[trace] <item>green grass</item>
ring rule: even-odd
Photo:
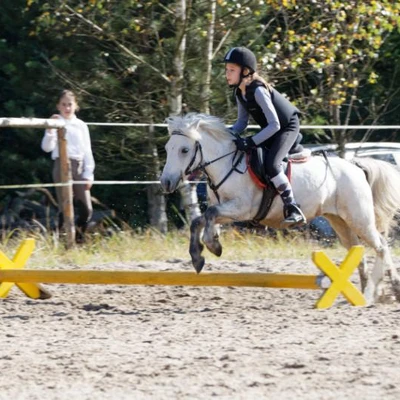
[[[35,240],[35,249],[27,264],[29,268],[55,268],[60,265],[73,265],[77,266],[96,265],[113,262],[167,261],[173,259],[179,259],[185,261],[190,261],[189,248],[189,230],[174,231],[164,235],[154,230],[150,229],[141,233],[125,232],[109,237],[97,235],[90,236],[86,243],[67,250],[63,242],[54,236],[28,235],[22,232],[18,235],[5,236],[0,244],[0,249],[8,258],[12,259],[17,249],[25,238],[32,236]],[[206,249],[203,250],[207,261],[226,260],[252,260],[285,258],[298,259],[310,259],[312,251],[322,249],[331,257],[343,258],[347,252],[335,241],[331,246],[327,247],[321,243],[305,239],[303,235],[295,234],[283,235],[279,233],[276,238],[266,235],[262,235],[230,229],[222,232],[220,240],[223,247],[223,255],[219,258],[213,255]],[[400,254],[397,246],[393,252],[394,256]]]

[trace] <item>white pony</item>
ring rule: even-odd
[[[400,173],[390,164],[379,160],[362,158],[353,163],[337,157],[326,159],[320,156],[315,156],[305,163],[296,163],[292,165],[292,185],[296,198],[308,220],[320,215],[326,217],[332,226],[344,247],[348,248],[363,243],[373,248],[376,254],[375,264],[370,272],[364,260],[359,267],[362,289],[369,305],[384,295],[384,277],[386,270],[390,276],[395,296],[400,302],[400,278],[393,264],[386,238],[400,203]],[[199,238],[203,230],[202,241],[213,254],[220,256],[222,252],[219,236],[218,224],[231,222],[252,220],[258,212],[262,196],[262,189],[255,184],[248,171],[245,159],[236,149],[232,135],[226,128],[222,120],[209,115],[190,113],[183,117],[178,116],[167,119],[170,138],[166,144],[167,158],[161,178],[161,184],[166,194],[176,190],[179,183],[194,171],[202,170],[208,178],[208,191],[209,205],[204,214],[193,221],[191,225],[190,253],[195,270],[199,273],[203,268],[205,260],[201,254],[204,246]],[[280,196],[276,196],[267,215],[260,223],[278,229],[283,219],[283,207]]]

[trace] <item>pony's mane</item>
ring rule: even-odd
[[[167,118],[168,128],[170,134],[174,131],[178,131],[195,140],[200,140],[203,132],[209,134],[220,140],[229,138],[228,139],[232,140],[232,136],[228,132],[224,123],[220,118],[206,114],[196,113],[189,113],[183,116],[174,116]]]

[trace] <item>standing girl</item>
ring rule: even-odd
[[[56,105],[59,114],[53,114],[51,118],[62,119],[65,123],[67,147],[67,152],[71,166],[72,178],[75,181],[87,181],[87,184],[73,184],[73,194],[74,202],[78,209],[78,217],[76,222],[77,230],[76,239],[79,241],[83,240],[83,236],[93,212],[90,191],[94,177],[94,172],[95,164],[92,152],[90,136],[87,125],[81,120],[77,118],[75,112],[80,111],[75,94],[69,90],[63,90],[58,97]],[[52,152],[51,156],[54,161],[53,172],[53,179],[55,183],[61,182],[61,176],[58,143],[57,129],[46,129],[41,145],[42,149],[46,152]],[[56,191],[59,208],[59,216],[60,228],[63,223],[62,194],[62,187],[56,187]]]
[[[238,119],[231,129],[235,133],[239,133],[246,129],[250,114],[261,127],[261,131],[251,137],[239,138],[235,141],[239,151],[247,151],[254,147],[263,146],[269,148],[269,156],[266,161],[266,171],[277,191],[280,195],[284,205],[284,220],[281,226],[286,227],[305,223],[306,219],[300,208],[296,203],[290,182],[283,170],[282,163],[293,147],[303,148],[299,143],[301,139],[299,119],[299,110],[262,78],[257,73],[257,63],[255,55],[248,49],[244,47],[231,48],[224,58],[227,83],[234,89],[238,108]]]

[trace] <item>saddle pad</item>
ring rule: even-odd
[[[265,167],[265,160],[268,156],[269,150],[262,147],[258,147],[251,150],[251,152],[246,154],[246,160],[249,173],[256,185],[261,188],[265,188],[269,186],[273,186],[266,172]],[[290,181],[291,179],[291,169],[290,167],[291,161],[283,161],[283,168]]]

